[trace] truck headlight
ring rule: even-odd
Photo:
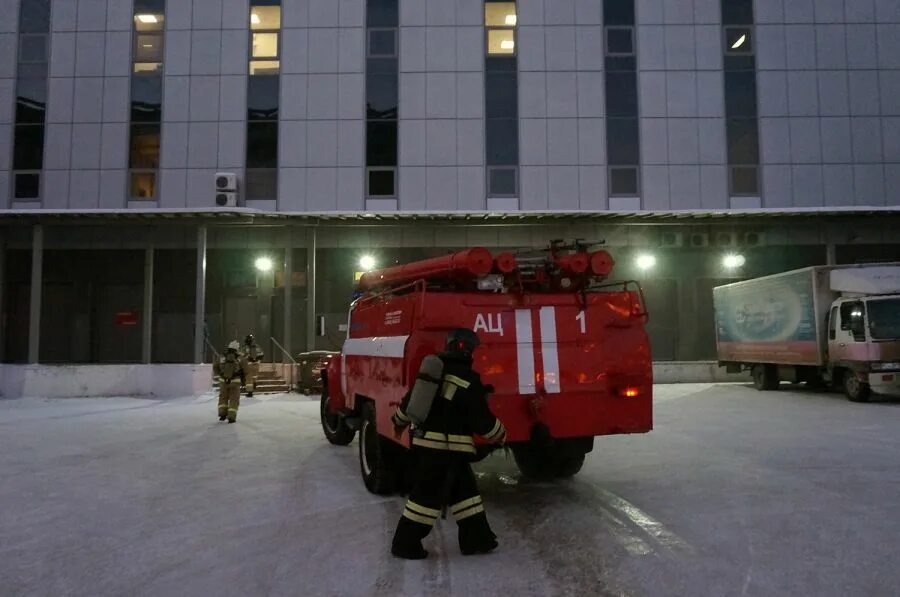
[[[871,368],[874,371],[891,371],[900,370],[900,362],[882,362],[880,363],[872,363]]]

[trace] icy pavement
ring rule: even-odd
[[[568,483],[524,483],[511,460],[499,454],[478,465],[479,481],[501,548],[493,555],[465,558],[458,553],[453,522],[443,521],[425,544],[433,556],[425,562],[404,562],[388,556],[389,539],[402,508],[402,498],[383,498],[366,493],[359,478],[356,442],[345,448],[330,446],[320,434],[317,402],[294,394],[245,399],[236,426],[217,423],[213,396],[165,401],[133,399],[0,400],[0,595],[479,595],[896,595],[900,584],[896,555],[900,546],[900,518],[896,514],[900,489],[900,403],[851,404],[840,396],[798,391],[759,393],[741,385],[657,386],[656,430],[647,435],[598,439],[582,473]]]

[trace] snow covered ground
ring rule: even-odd
[[[493,555],[465,558],[458,553],[453,522],[443,521],[425,544],[433,556],[425,562],[405,562],[391,558],[387,549],[403,501],[367,494],[359,478],[355,442],[345,449],[329,445],[321,435],[316,401],[292,394],[244,400],[237,425],[218,424],[212,396],[163,401],[135,399],[0,400],[0,576],[3,595],[479,595],[896,595],[900,573],[895,561],[900,543],[900,518],[896,514],[900,485],[900,403],[851,404],[839,396],[795,390],[761,394],[741,385],[695,385],[656,387],[656,430],[648,435],[599,439],[581,474],[567,483],[529,483],[521,479],[513,462],[499,454],[478,465],[480,486],[502,547]]]

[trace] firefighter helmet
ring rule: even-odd
[[[247,345],[252,345],[254,342],[254,337],[252,334],[248,334],[244,339],[244,343]]]
[[[227,349],[235,352],[239,352],[240,348],[240,345],[237,340],[233,340],[228,344]]]
[[[466,328],[458,328],[449,332],[446,343],[446,350],[450,353],[460,354],[470,359],[473,352],[480,344],[480,340],[475,332]]]

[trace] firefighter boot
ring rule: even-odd
[[[421,541],[428,533],[431,529],[431,525],[426,525],[415,522],[405,516],[400,519],[392,542],[391,553],[396,557],[412,560],[424,559],[428,557],[428,553],[423,547]]]

